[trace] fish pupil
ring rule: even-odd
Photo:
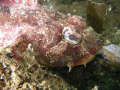
[[[71,40],[76,40],[76,39],[75,35],[71,34],[69,36],[70,41]]]

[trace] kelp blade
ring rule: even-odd
[[[103,24],[105,19],[106,13],[106,7],[104,3],[96,3],[89,1],[88,0],[87,13],[87,18],[86,22],[87,20],[87,25],[92,27],[97,33],[102,33],[104,31]]]

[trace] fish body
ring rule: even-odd
[[[93,33],[91,29],[85,29],[85,22],[83,18],[79,16],[75,15],[66,15],[62,13],[56,11],[45,6],[38,5],[36,0],[30,0],[34,3],[32,3],[28,0],[24,3],[20,0],[17,1],[19,2],[15,2],[14,0],[1,0],[0,3],[0,49],[10,49],[10,52],[13,57],[11,57],[15,59],[18,61],[23,61],[27,59],[28,59],[28,57],[34,56],[34,59],[40,64],[46,66],[53,67],[57,67],[68,66],[69,68],[75,66],[83,64],[85,65],[94,58],[97,53],[98,53],[102,46],[102,41],[98,39],[96,35],[94,34]]]

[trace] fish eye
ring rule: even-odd
[[[70,44],[78,44],[81,40],[81,34],[73,30],[72,32],[71,28],[65,27],[64,26],[63,32],[63,36],[66,41]]]

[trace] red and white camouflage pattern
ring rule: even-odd
[[[21,0],[13,1],[15,0],[0,0],[0,49],[10,49],[14,59],[19,60],[17,61],[24,60],[25,60],[28,55],[24,53],[30,51],[29,57],[30,56],[34,56],[35,60],[40,64],[45,66],[56,67],[68,66],[70,68],[74,66],[80,65],[83,64],[85,65],[94,58],[97,53],[98,53],[102,46],[102,41],[94,34],[90,28],[86,29],[85,28],[85,22],[83,18],[79,16],[75,15],[71,15],[69,16],[56,11],[45,6],[38,5],[38,4],[37,0],[25,0],[24,2]]]

